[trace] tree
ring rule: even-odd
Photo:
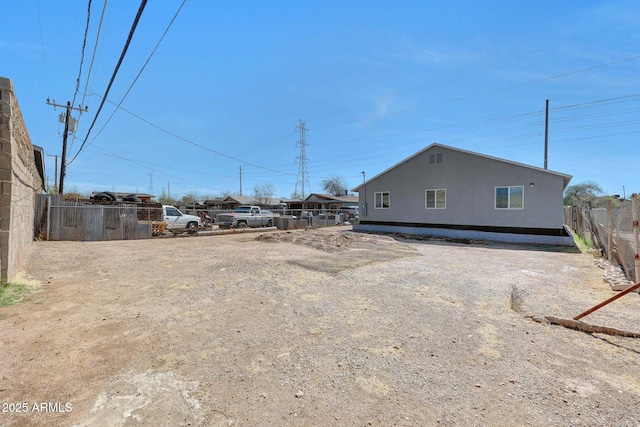
[[[164,205],[177,205],[179,201],[173,198],[168,195],[166,190],[163,187],[161,196],[158,199],[159,203],[163,204]]]
[[[275,185],[269,182],[260,184],[256,184],[253,189],[253,196],[257,204],[263,206],[269,205],[271,199],[275,194]]]
[[[77,190],[78,189],[74,187],[66,191],[62,197],[63,199],[68,200],[76,200],[89,199],[91,194],[87,193],[81,193]],[[57,187],[56,189],[56,194],[57,192]]]
[[[565,206],[574,206],[580,208],[591,207],[596,206],[603,193],[602,187],[596,183],[591,181],[585,181],[585,182],[567,187],[563,201]]]
[[[324,179],[321,184],[322,187],[325,192],[336,196],[345,194],[347,189],[347,185],[343,177],[335,175],[331,177]]]
[[[181,201],[184,206],[189,207],[195,207],[195,203],[203,200],[201,195],[197,192],[193,192],[187,194],[182,197]]]

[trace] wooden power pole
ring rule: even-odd
[[[71,111],[76,110],[80,112],[87,111],[88,107],[73,107],[70,101],[67,102],[66,107],[60,104],[56,104],[54,99],[52,103],[48,98],[46,103],[55,107],[65,107],[66,111],[64,115],[64,121],[63,119],[64,127],[63,140],[61,160],[60,173],[58,189],[58,193],[63,195],[64,187],[64,180],[66,173],[66,161],[67,141],[69,132],[75,132],[75,126],[77,125],[77,121],[71,118]],[[70,121],[73,120],[72,128],[70,128]]]

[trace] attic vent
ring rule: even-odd
[[[442,153],[437,153],[435,154],[430,154],[429,157],[429,163],[431,164],[442,163]]]

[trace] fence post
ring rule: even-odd
[[[640,249],[639,238],[638,215],[638,206],[637,202],[639,197],[638,194],[633,193],[632,196],[632,217],[633,223],[634,245],[634,263],[635,281],[636,283],[640,282]]]
[[[608,202],[608,230],[607,249],[607,253],[608,261],[611,262],[612,260],[612,245],[613,247],[612,240],[613,225],[612,216],[612,202],[610,199]]]
[[[48,195],[47,198],[48,203],[47,204],[47,225],[46,229],[47,237],[47,241],[50,241],[50,225],[51,213],[51,209],[52,197]]]

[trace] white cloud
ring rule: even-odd
[[[448,48],[443,46],[435,47],[426,47],[416,43],[410,38],[406,36],[401,36],[394,39],[394,47],[395,51],[392,55],[401,59],[423,65],[430,65],[443,66],[454,65],[463,62],[465,63],[477,60],[479,55],[477,51],[466,50],[457,48]]]

